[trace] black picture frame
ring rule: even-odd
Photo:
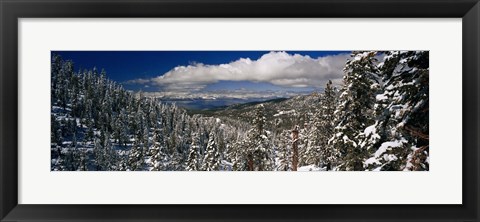
[[[141,0],[96,1],[92,0],[0,0],[1,25],[0,94],[0,221],[179,221],[376,221],[479,221],[479,142],[478,138],[479,116],[479,49],[480,5],[477,0],[279,0]],[[428,18],[436,18],[451,17],[462,18],[463,63],[462,67],[463,151],[463,205],[457,205],[30,205],[18,204],[18,158],[17,154],[18,140],[18,82],[17,78],[18,50],[18,18],[76,18],[79,17],[97,18],[148,17],[204,17],[225,18],[229,17],[288,18],[300,17],[307,18],[317,17]]]

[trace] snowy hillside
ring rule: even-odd
[[[65,61],[57,55],[52,56],[51,91],[51,170],[72,171],[216,171],[220,170],[261,171],[310,171],[353,170],[357,171],[402,170],[429,170],[428,114],[428,82],[429,69],[428,65],[429,53],[424,51],[391,51],[387,52],[354,52],[350,60],[345,64],[343,86],[335,88],[331,81],[326,84],[324,91],[273,100],[249,102],[204,110],[187,109],[176,106],[174,102],[161,103],[157,97],[125,91],[121,85],[108,79],[104,71],[92,70],[74,71],[73,61]],[[385,55],[382,61],[377,61],[377,54]]]

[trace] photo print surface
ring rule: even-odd
[[[429,171],[429,51],[282,51],[51,51],[51,171]]]

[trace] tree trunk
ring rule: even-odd
[[[247,158],[248,170],[248,171],[252,171],[254,170],[253,161],[253,156],[252,154],[248,154]]]
[[[293,131],[292,129],[292,147],[293,151],[292,160],[292,171],[297,171],[298,163],[298,142],[299,134],[298,127],[297,125]]]

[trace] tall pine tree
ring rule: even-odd
[[[371,170],[428,170],[429,134],[428,124],[429,90],[428,84],[429,66],[429,51],[392,51],[387,52],[383,62],[380,66],[383,78],[383,92],[376,95],[376,122],[365,130],[365,140],[363,144],[369,149],[370,158],[364,162],[366,167]]]
[[[371,51],[367,52],[353,52],[351,59],[347,61],[344,71],[345,75],[343,79],[344,85],[339,100],[339,104],[336,111],[336,117],[337,125],[335,128],[335,133],[332,140],[333,148],[339,151],[342,163],[339,167],[342,170],[350,170],[359,171],[364,170],[363,163],[368,155],[367,151],[363,147],[359,146],[360,135],[366,127],[372,124],[373,118],[373,109],[375,92],[378,90],[378,76],[376,52]]]
[[[216,142],[215,135],[214,131],[210,131],[209,138],[206,150],[206,153],[204,157],[203,164],[203,170],[208,171],[218,171],[220,168],[220,153],[218,149],[218,146]]]

